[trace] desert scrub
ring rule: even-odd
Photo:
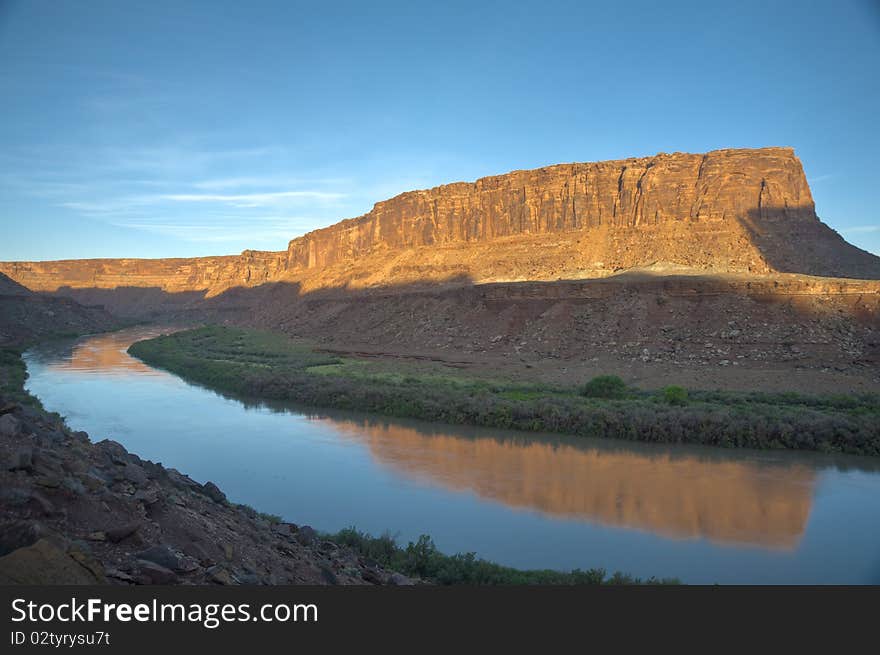
[[[243,396],[449,423],[661,443],[690,443],[732,448],[777,448],[880,455],[880,399],[877,395],[821,396],[786,394],[711,392],[671,387],[656,392],[630,388],[617,376],[600,376],[579,388],[518,384],[398,371],[375,371],[352,360],[320,352],[276,334],[218,326],[187,331],[132,344],[128,352],[151,364],[213,389]]]
[[[612,375],[602,375],[593,378],[581,387],[580,392],[582,396],[607,399],[624,398],[628,393],[628,387],[620,377]]]
[[[671,385],[664,388],[662,391],[663,398],[668,404],[672,405],[685,406],[688,402],[688,394],[687,390],[680,386],[675,385]]]
[[[27,369],[19,350],[14,348],[0,348],[0,393],[20,403],[42,409],[42,405],[38,399],[26,391],[24,387],[27,377]]]
[[[567,572],[548,570],[522,570],[504,566],[479,558],[473,553],[461,553],[454,555],[446,555],[438,551],[432,539],[426,535],[420,536],[416,542],[410,542],[404,547],[398,545],[390,534],[374,537],[351,527],[334,534],[324,535],[329,541],[352,548],[361,555],[374,561],[387,568],[440,585],[571,585],[598,584],[681,584],[677,579],[642,579],[618,572],[609,576],[604,569],[574,570]]]

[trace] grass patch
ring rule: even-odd
[[[573,570],[569,572],[549,570],[523,570],[504,566],[479,558],[473,553],[446,555],[438,551],[432,539],[424,534],[415,542],[410,542],[404,547],[398,545],[393,537],[387,534],[377,537],[371,536],[352,527],[324,537],[338,544],[350,547],[363,556],[391,569],[412,577],[416,577],[441,585],[573,585],[596,584],[680,584],[679,580],[671,578],[658,579],[654,578],[642,579],[618,572],[609,576],[604,569]]]
[[[600,376],[579,388],[482,380],[383,366],[321,353],[278,334],[215,326],[176,333],[133,344],[128,351],[148,363],[214,389],[240,395],[439,422],[662,443],[693,443],[724,447],[773,448],[880,455],[880,397],[875,394],[815,396],[786,393],[743,393],[702,391],[671,387],[656,392],[629,388],[616,376]]]

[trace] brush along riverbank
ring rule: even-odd
[[[323,353],[279,334],[213,325],[134,343],[128,352],[147,363],[213,389],[254,397],[449,423],[661,443],[689,443],[734,448],[809,450],[880,456],[880,396],[873,394],[806,395],[790,393],[745,393],[690,390],[672,386],[656,391],[635,390],[613,376],[598,377],[578,387],[525,384],[465,377],[454,371],[425,372],[402,363],[374,363]]]
[[[620,573],[608,574],[602,569],[563,571],[514,569],[477,558],[474,554],[440,554],[427,536],[400,547],[388,536],[374,538],[350,529],[331,536],[230,501],[214,482],[199,483],[174,469],[140,458],[115,441],[92,442],[86,433],[72,430],[61,416],[43,410],[38,399],[23,389],[28,373],[16,347],[1,350],[0,365],[0,584],[268,584],[364,584],[387,585],[418,584],[599,584],[676,583],[674,579],[639,579]]]

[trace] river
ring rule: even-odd
[[[64,415],[73,429],[88,431],[94,441],[110,437],[140,456],[178,469],[201,482],[214,480],[231,500],[327,532],[353,525],[377,535],[388,530],[403,543],[427,532],[444,553],[476,551],[479,556],[516,567],[565,569],[600,567],[644,576],[677,577],[687,583],[880,584],[880,459],[642,444],[443,425],[229,398],[148,366],[125,353],[132,342],[161,333],[148,327],[37,346],[24,354],[29,373],[27,387],[50,410]]]

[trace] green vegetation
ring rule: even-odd
[[[604,375],[579,388],[470,379],[455,375],[426,373],[400,366],[395,369],[321,353],[281,335],[226,327],[205,327],[135,343],[128,351],[151,365],[164,368],[207,387],[243,396],[293,401],[309,405],[361,411],[440,422],[661,443],[692,443],[726,447],[793,449],[880,455],[880,396],[873,394],[818,396],[784,393],[743,393],[689,390],[671,386],[659,392],[628,388],[619,378]]]
[[[613,399],[618,399],[626,397],[629,392],[627,386],[623,380],[617,376],[609,375],[600,375],[587,382],[580,390],[581,395],[594,398]]]
[[[278,524],[282,522],[282,517],[278,515],[258,511],[251,506],[246,504],[236,504],[235,506],[239,509],[249,514],[262,519],[273,525]]]
[[[397,545],[391,536],[372,537],[353,528],[323,537],[346,546],[390,569],[439,584],[509,585],[520,584],[679,584],[678,579],[642,580],[619,572],[608,577],[603,569],[575,570],[566,573],[550,570],[519,570],[479,559],[472,553],[448,556],[439,552],[430,538],[424,535],[404,548]],[[199,366],[197,362],[189,362],[194,370],[209,371],[212,380],[225,383],[217,386],[228,389],[231,385],[228,378],[230,367],[235,366],[241,371],[255,369],[266,372],[280,365],[294,371],[308,369],[310,375],[317,377],[342,371],[353,376],[364,374],[357,362],[341,362],[338,358],[321,355],[273,335],[216,328],[207,328],[191,333],[179,333],[190,344],[199,343],[219,358],[208,366]],[[18,348],[0,348],[0,396],[42,409],[40,401],[24,389],[28,371]],[[280,516],[259,511],[240,503],[238,509],[276,525],[283,520]],[[146,344],[148,351],[157,340],[170,339],[163,344],[163,349],[175,341],[174,335],[136,344]],[[387,382],[392,380],[404,385],[412,377],[388,375],[380,376]],[[225,345],[220,347],[214,337],[220,337]]]
[[[21,351],[15,348],[0,348],[0,394],[20,403],[43,409],[40,401],[25,390],[24,385],[27,378],[27,368],[21,357]]]
[[[664,388],[662,392],[664,399],[668,404],[672,405],[685,406],[688,402],[688,395],[687,390],[680,386],[671,385]]]
[[[447,555],[440,553],[429,536],[423,535],[414,543],[410,541],[406,547],[398,546],[393,537],[387,534],[379,537],[373,537],[352,527],[324,537],[338,544],[351,547],[361,555],[387,568],[441,585],[539,585],[626,584],[680,584],[680,580],[650,578],[645,580],[617,572],[608,577],[604,569],[575,570],[564,572],[549,570],[521,570],[496,564],[476,557],[474,553]]]

